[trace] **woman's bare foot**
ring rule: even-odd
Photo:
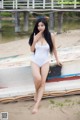
[[[35,108],[32,110],[32,114],[36,114],[38,112],[38,108]]]
[[[34,106],[33,111],[32,109],[32,114],[36,114],[38,111],[38,104],[37,102]]]

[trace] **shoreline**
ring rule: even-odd
[[[5,57],[17,55],[26,55],[26,56],[30,54],[30,49],[28,43],[28,38],[23,38],[25,39],[21,39],[19,40],[13,41],[6,43],[4,43],[0,44],[0,58]],[[54,33],[56,37],[56,42],[57,48],[62,48],[75,46],[80,45],[80,29],[76,30],[70,30],[66,32],[61,33],[63,34],[58,34]]]

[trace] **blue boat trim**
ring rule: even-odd
[[[72,77],[76,76],[80,76],[80,73],[75,73],[77,74],[73,74],[63,75],[57,76],[47,77],[47,79],[60,78]]]
[[[15,58],[19,56],[20,55],[15,55],[13,56],[4,57],[0,58],[0,60],[2,60],[11,58]]]

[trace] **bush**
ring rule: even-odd
[[[9,12],[1,12],[1,16],[6,17],[11,17],[13,15]]]

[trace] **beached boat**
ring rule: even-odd
[[[10,101],[14,101],[22,98],[22,99],[26,97],[26,99],[33,99],[33,95],[35,91],[34,86],[31,69],[30,62],[30,54],[29,56],[21,55],[14,55],[16,56],[11,56],[7,58],[1,58],[0,63],[0,100],[1,102]],[[62,63],[62,68],[58,66],[55,66],[55,60],[52,56],[50,59],[50,69],[49,73],[47,77],[46,83],[45,92],[43,97],[51,97],[67,95],[74,94],[80,94],[80,46],[76,46],[71,48],[58,49],[58,51],[59,57]]]

